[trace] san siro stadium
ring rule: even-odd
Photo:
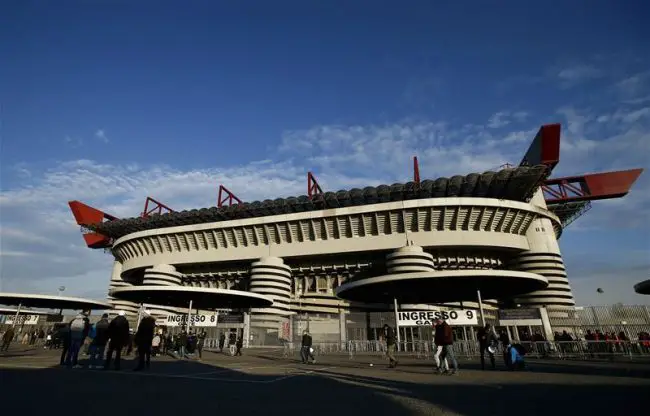
[[[312,173],[307,173],[307,195],[245,203],[221,185],[216,207],[177,212],[149,197],[142,215],[122,220],[76,200],[69,203],[89,248],[106,249],[114,258],[109,289],[140,285],[164,285],[243,290],[268,296],[274,301],[269,308],[250,309],[250,339],[265,344],[300,333],[297,324],[307,315],[315,339],[327,339],[327,334],[340,333],[342,338],[373,339],[383,322],[373,318],[389,311],[474,310],[484,309],[484,316],[493,319],[499,309],[545,309],[550,315],[574,308],[575,302],[558,243],[568,224],[590,209],[592,201],[625,196],[643,170],[639,169],[551,179],[552,170],[560,161],[560,124],[542,126],[520,164],[486,172],[421,180],[416,157],[412,182],[325,193]],[[138,304],[109,297],[112,307],[137,315]],[[174,309],[152,305],[155,314],[175,313]],[[403,339],[421,336],[404,330]],[[482,305],[477,304],[479,294],[483,294]]]

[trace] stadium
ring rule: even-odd
[[[183,286],[247,291],[272,298],[271,307],[251,309],[250,326],[259,338],[284,338],[297,331],[291,318],[304,314],[312,317],[311,333],[328,332],[328,328],[346,324],[345,316],[358,312],[368,314],[396,309],[417,311],[444,308],[478,309],[477,293],[487,315],[500,309],[517,307],[565,310],[576,305],[557,241],[570,223],[590,209],[592,201],[626,196],[643,169],[550,178],[560,160],[561,125],[542,125],[518,166],[507,165],[495,171],[421,180],[417,158],[414,158],[413,178],[410,182],[330,192],[324,191],[311,172],[307,174],[307,195],[246,203],[221,184],[216,207],[177,212],[149,196],[139,217],[121,219],[78,201],[68,202],[89,249],[105,249],[115,257],[108,290],[141,285]],[[108,296],[113,307],[136,315],[138,304]],[[369,329],[346,336],[372,340],[369,328],[381,326],[371,319],[358,325]],[[165,314],[175,309],[150,306],[155,313]]]

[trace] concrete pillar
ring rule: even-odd
[[[243,312],[243,335],[242,333],[243,341],[243,345],[244,349],[249,347],[250,335],[250,314],[247,310],[246,312]]]
[[[554,336],[550,321],[548,312],[546,308],[542,307],[543,308],[539,308],[542,324],[542,327],[545,338],[548,341],[552,341],[554,340]]]
[[[346,344],[347,340],[346,319],[346,315],[344,311],[340,310],[339,315],[339,321],[340,341],[342,346]]]
[[[551,220],[543,217],[533,220],[527,231],[526,235],[530,249],[518,255],[509,265],[510,269],[535,273],[545,276],[549,282],[549,286],[544,289],[516,297],[515,302],[523,306],[536,307],[573,307],[575,303],[568,279],[558,243]],[[547,209],[542,190],[538,189],[530,203],[541,208]]]
[[[256,327],[263,327],[269,329],[278,329],[281,323],[292,313],[290,309],[291,303],[291,268],[284,263],[283,259],[276,257],[264,257],[251,265],[249,287],[250,292],[264,295],[273,299],[274,304],[267,308],[255,308],[251,310],[252,318]]]

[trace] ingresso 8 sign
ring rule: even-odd
[[[16,325],[36,325],[39,319],[39,315],[19,315],[17,320]],[[14,325],[15,315],[5,315],[6,319],[4,323],[7,325]]]
[[[217,326],[217,314],[200,314],[198,315],[191,315],[190,326],[197,327],[213,327]],[[188,314],[168,314],[165,322],[166,326],[183,326],[187,325]]]
[[[454,310],[445,311],[441,310],[419,311],[410,311],[398,312],[398,325],[407,327],[412,326],[432,326],[436,319],[442,319],[452,326],[469,326],[478,325],[478,314],[473,310]]]

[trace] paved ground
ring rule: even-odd
[[[149,372],[131,372],[134,364],[128,359],[121,372],[82,369],[72,370],[57,367],[58,355],[56,351],[31,350],[0,354],[0,377],[2,388],[2,410],[29,415],[54,411],[67,412],[71,404],[90,416],[137,414],[162,416],[198,413],[237,415],[366,415],[503,415],[516,413],[528,415],[569,414],[622,414],[638,412],[647,405],[647,393],[650,386],[650,364],[633,363],[530,362],[530,371],[518,373],[502,371],[479,371],[476,363],[463,361],[461,373],[454,377],[434,375],[429,361],[403,359],[397,369],[387,369],[385,361],[379,357],[321,357],[316,364],[307,366],[274,352],[250,350],[241,358],[206,352],[203,361],[178,361],[171,358],[155,358]]]

